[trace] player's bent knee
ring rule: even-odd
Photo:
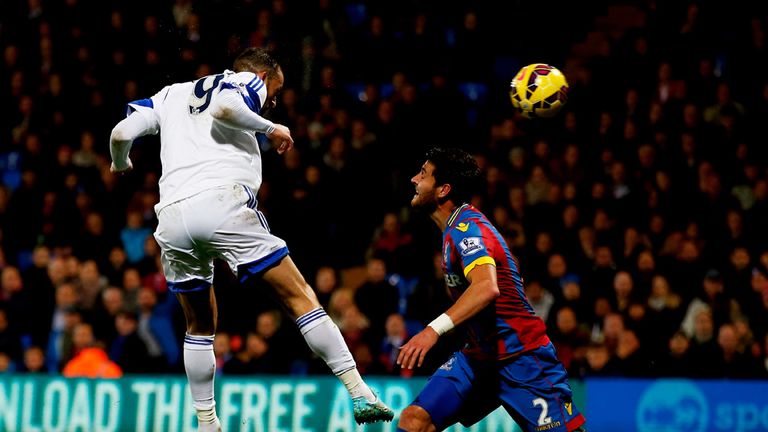
[[[432,425],[431,417],[428,412],[421,407],[413,405],[406,408],[401,414],[398,424],[398,429],[409,432],[429,432],[437,430],[433,424]]]

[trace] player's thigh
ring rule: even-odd
[[[186,227],[185,213],[183,202],[178,202],[170,205],[162,209],[158,216],[158,224],[154,236],[160,248],[161,254],[161,261],[165,277],[172,292],[199,291],[206,290],[213,278],[213,263],[212,258],[199,248]]]
[[[572,431],[585,421],[573,403],[571,390],[567,380],[567,373],[555,354],[554,348],[550,344],[518,358],[508,364],[500,370],[500,398],[504,407],[524,431],[546,431],[561,432]]]
[[[429,415],[438,432],[457,422],[467,425],[471,425],[480,420],[499,406],[499,401],[496,396],[497,392],[492,391],[493,383],[489,375],[477,370],[477,366],[471,363],[464,354],[457,352],[434,373],[412,404],[423,408]]]
[[[224,189],[221,195],[212,196],[211,205],[218,206],[216,224],[207,242],[208,246],[226,261],[241,282],[245,282],[249,277],[261,275],[265,271],[280,262],[288,253],[286,242],[271,233],[265,216],[258,210],[254,196],[251,190],[241,185],[233,185]]]

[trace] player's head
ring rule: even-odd
[[[275,107],[277,95],[283,87],[284,79],[283,71],[278,63],[270,54],[266,49],[258,47],[249,47],[240,53],[234,61],[233,68],[235,72],[253,72],[263,80],[267,89],[267,100],[264,105],[265,109]]]
[[[420,172],[411,180],[416,190],[411,202],[413,207],[424,207],[430,211],[438,205],[450,201],[457,205],[470,201],[480,178],[480,171],[476,160],[470,155],[462,150],[454,148],[435,148],[429,150],[426,155],[426,161],[422,166]]]

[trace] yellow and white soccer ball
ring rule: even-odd
[[[523,116],[530,118],[541,117],[552,117],[557,114],[567,101],[569,85],[563,73],[551,65],[540,63],[524,66],[516,75],[510,84],[510,96],[513,106],[519,110]]]

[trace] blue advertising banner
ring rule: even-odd
[[[586,409],[588,430],[592,432],[611,431],[666,432],[743,431],[768,431],[768,381],[687,380],[683,379],[650,380],[590,379],[586,381],[587,400]]]

